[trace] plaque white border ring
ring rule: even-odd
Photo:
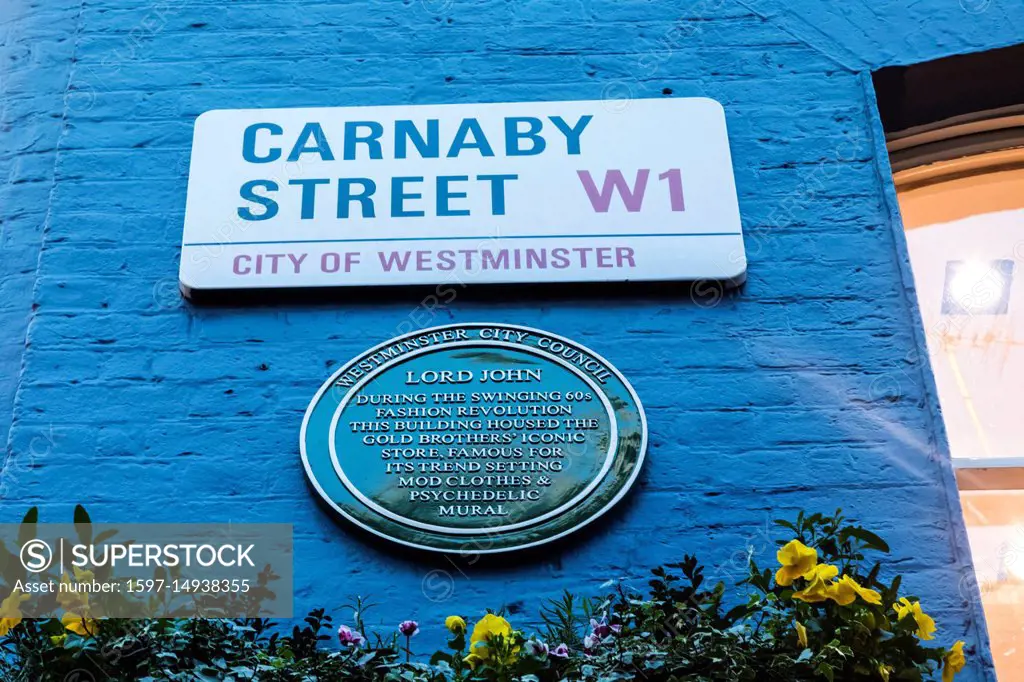
[[[412,331],[388,339],[362,352],[335,370],[316,392],[306,409],[300,431],[300,454],[307,479],[324,503],[345,520],[378,537],[403,546],[432,552],[452,554],[496,554],[535,547],[556,541],[588,525],[605,514],[625,496],[636,482],[645,460],[648,441],[647,420],[641,401],[629,381],[605,358],[588,347],[561,335],[537,328],[498,322],[457,322]],[[599,508],[589,513],[573,525],[536,540],[526,540],[522,543],[494,546],[496,535],[487,536],[488,529],[481,529],[482,541],[474,543],[468,535],[464,546],[437,546],[414,541],[389,533],[351,514],[328,494],[320,484],[313,472],[307,447],[307,439],[310,417],[327,391],[331,390],[338,378],[365,357],[403,340],[426,334],[459,327],[466,328],[479,328],[492,327],[522,331],[561,342],[585,352],[611,373],[624,389],[635,408],[639,437],[639,442],[632,467],[609,499]],[[387,523],[396,524],[393,520],[382,517]],[[351,491],[341,483],[347,494],[352,495]],[[448,536],[452,541],[460,536]]]

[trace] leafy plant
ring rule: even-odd
[[[581,597],[568,593],[539,607],[545,632],[529,637],[510,623],[501,611],[484,613],[471,629],[461,615],[447,617],[448,646],[425,661],[412,660],[408,642],[420,624],[405,620],[394,633],[368,632],[364,615],[374,605],[358,599],[342,608],[349,616],[338,628],[326,610],[316,609],[287,633],[266,618],[97,620],[85,612],[72,618],[22,619],[20,612],[21,596],[6,588],[0,614],[0,675],[13,682],[77,679],[202,681],[213,680],[284,682],[342,680],[362,682],[522,682],[648,680],[652,682],[760,682],[764,681],[919,682],[940,678],[947,682],[966,664],[962,641],[949,648],[929,646],[936,626],[915,597],[900,594],[900,577],[882,581],[882,563],[868,560],[869,554],[889,552],[886,542],[869,530],[849,524],[838,510],[833,516],[800,513],[794,521],[777,521],[781,533],[776,568],[761,568],[751,560],[748,575],[738,585],[749,592],[743,604],[728,604],[724,584],[707,585],[702,567],[693,556],[654,569],[646,591],[640,592],[618,585],[602,596]],[[8,586],[20,574],[7,548],[0,548],[0,574]],[[23,541],[30,539],[39,514],[33,509],[25,516]],[[75,512],[80,534],[91,533],[87,513]]]

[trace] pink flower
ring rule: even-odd
[[[363,636],[357,631],[352,630],[348,626],[340,625],[337,632],[340,645],[348,647],[351,646],[357,647],[362,645],[365,640]]]
[[[419,631],[418,622],[411,620],[405,620],[399,624],[398,629],[402,635],[408,638],[416,635]]]
[[[554,657],[563,658],[569,658],[569,649],[565,643],[561,643],[554,649],[550,651],[550,655]]]
[[[590,622],[593,636],[599,640],[603,640],[613,634],[619,634],[622,629],[622,625],[609,625],[605,616],[603,616],[601,620],[591,619]]]
[[[590,634],[585,637],[583,642],[585,650],[589,651],[595,649],[603,641],[594,634]]]

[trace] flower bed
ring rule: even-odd
[[[390,633],[371,632],[365,625],[366,604],[357,599],[348,622],[337,627],[322,609],[311,612],[303,625],[283,634],[267,619],[207,620],[170,619],[98,620],[89,617],[88,596],[63,603],[62,618],[23,620],[18,607],[27,596],[14,592],[0,604],[0,670],[4,680],[310,680],[406,681],[410,682],[594,680],[710,681],[813,680],[841,681],[951,680],[966,664],[963,641],[944,647],[931,645],[938,627],[914,596],[899,594],[901,578],[880,582],[881,564],[867,561],[867,552],[889,552],[884,541],[863,528],[847,524],[838,512],[833,516],[801,514],[794,522],[777,522],[783,531],[776,570],[751,565],[749,575],[739,584],[750,592],[747,602],[728,608],[723,584],[707,586],[696,558],[653,569],[648,593],[640,594],[622,587],[603,597],[581,599],[570,594],[540,607],[544,631],[528,634],[516,628],[502,613],[483,612],[471,628],[463,615],[450,615],[443,624],[449,635],[448,647],[421,661],[412,654],[411,641],[422,628],[416,621],[404,620]]]

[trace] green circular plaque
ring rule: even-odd
[[[392,339],[363,353],[334,373],[315,395],[305,413],[300,440],[303,463],[311,483],[322,498],[343,517],[380,536],[412,547],[452,553],[490,553],[534,546],[563,536],[597,518],[623,497],[637,477],[647,448],[646,418],[634,390],[616,369],[590,349],[557,335],[534,329],[504,324],[476,323],[429,328]]]

